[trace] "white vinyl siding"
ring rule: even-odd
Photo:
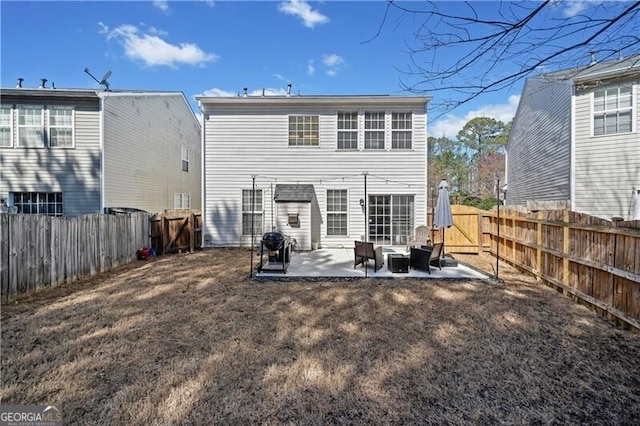
[[[18,142],[17,146],[23,148],[44,148],[44,111],[43,106],[21,105],[18,108]]]
[[[73,108],[69,106],[52,106],[48,108],[48,122],[49,146],[52,147],[72,148],[74,145],[73,128],[74,130]]]
[[[256,188],[263,190],[263,218],[264,230],[276,227],[287,203],[273,202],[272,187],[278,184],[313,184],[317,199],[311,207],[312,227],[312,235],[317,235],[322,247],[352,247],[354,239],[365,238],[366,226],[363,210],[358,201],[365,198],[363,172],[368,172],[367,187],[368,194],[381,193],[413,195],[415,202],[415,224],[425,224],[426,152],[426,101],[420,98],[390,97],[370,103],[356,96],[347,101],[338,96],[336,104],[325,97],[319,98],[318,102],[293,97],[272,102],[268,97],[257,103],[251,97],[239,99],[206,98],[202,100],[204,133],[204,174],[203,241],[204,246],[221,246],[246,245],[251,243],[251,235],[242,235],[240,188],[252,188],[252,175],[256,175]],[[376,150],[364,151],[364,111],[381,111],[383,107],[387,111],[385,115],[390,136],[390,119],[393,111],[411,112],[413,117],[413,150]],[[288,122],[291,112],[301,115],[318,115],[319,143],[317,149],[290,149],[288,139]],[[347,221],[347,235],[328,235],[326,193],[330,190],[348,190]],[[359,150],[337,150],[339,111],[358,112],[358,134]]]
[[[385,112],[365,112],[364,121],[365,119],[364,133],[365,137],[364,141],[366,150],[383,150],[385,147]]]
[[[12,117],[12,107],[8,105],[0,105],[0,148],[13,147]]]
[[[607,135],[621,133],[627,133],[632,131],[632,119],[633,109],[632,86],[630,83],[622,85],[607,87],[595,90],[593,96],[594,124],[594,128],[593,132],[594,136]]]

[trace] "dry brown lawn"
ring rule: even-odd
[[[370,279],[313,282],[249,280],[249,252],[241,249],[214,249],[132,263],[115,271],[41,293],[2,307],[1,399],[3,404],[61,404],[66,424],[160,425],[169,424],[307,424],[638,424],[640,417],[640,335],[620,328],[590,310],[537,283],[502,263],[500,269],[504,282]],[[490,272],[494,261],[484,256],[455,256]]]

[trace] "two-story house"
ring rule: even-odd
[[[200,157],[201,125],[182,92],[109,91],[18,87],[0,90],[0,197],[4,209],[24,213],[69,216],[106,212],[110,209],[136,209],[152,212],[176,208],[200,208],[201,161]]]
[[[628,219],[634,188],[640,188],[640,71],[640,54],[617,60],[591,64],[584,67],[545,74],[527,79],[525,84],[506,148],[507,156],[506,172],[508,185],[506,204],[536,206],[540,208],[562,202],[572,210],[608,219],[617,218]]]
[[[207,247],[257,244],[264,232],[276,230],[296,238],[298,249],[307,250],[316,247],[352,247],[354,240],[366,239],[382,245],[404,244],[408,236],[413,235],[414,227],[426,223],[426,166],[427,104],[430,98],[389,96],[240,96],[236,97],[199,97],[203,126],[203,243]]]

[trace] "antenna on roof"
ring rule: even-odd
[[[105,86],[105,91],[109,91],[110,87],[108,80],[112,73],[111,71],[107,71],[101,80],[99,80],[93,76],[88,68],[84,68],[84,72],[91,76],[97,83],[103,86]]]

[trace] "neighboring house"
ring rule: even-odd
[[[429,98],[388,96],[239,96],[235,97],[199,97],[203,118],[203,245],[208,246],[226,246],[241,245],[258,244],[263,233],[276,230],[296,238],[298,249],[307,250],[318,246],[331,247],[353,247],[354,240],[367,240],[386,245],[404,244],[407,237],[413,235],[414,227],[426,223],[426,108]]]
[[[43,88],[9,88],[0,91],[0,198],[19,213],[31,213],[61,216],[72,216],[105,212],[112,208],[136,209],[152,212],[176,208],[200,208],[201,160],[200,156],[201,126],[182,92],[107,91]]]
[[[627,219],[634,187],[640,189],[640,54],[614,61],[595,63],[581,68],[545,74],[527,79],[524,87],[507,146],[507,163],[506,170],[508,186],[505,204],[526,205],[535,208],[564,204],[572,210],[608,219],[617,218]]]

